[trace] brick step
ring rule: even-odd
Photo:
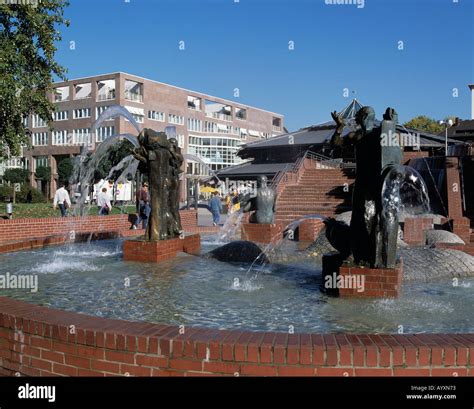
[[[304,198],[300,196],[297,199],[297,200],[289,198],[286,200],[278,200],[277,203],[278,206],[290,207],[307,206],[313,206],[317,204],[326,205],[330,205],[347,202],[342,198],[323,198],[325,197],[317,198],[308,198],[310,197]],[[347,198],[349,200],[351,199]]]

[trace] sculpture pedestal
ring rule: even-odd
[[[200,250],[200,234],[194,234],[185,237],[166,240],[162,240],[154,242],[141,239],[137,239],[125,240],[123,248],[123,256],[125,261],[152,262],[158,262],[176,257],[178,252],[185,252],[191,254],[198,254]]]
[[[341,257],[338,253],[334,253],[323,256],[323,272],[324,286],[329,294],[341,297],[376,298],[398,298],[400,294],[403,276],[403,260],[394,268],[366,268],[342,262]]]
[[[275,243],[279,241],[283,238],[283,230],[281,224],[268,224],[246,223],[241,224],[241,239],[253,242],[261,243],[266,244],[271,243]]]

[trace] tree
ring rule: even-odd
[[[5,170],[3,177],[3,179],[12,184],[20,183],[21,184],[25,183],[28,180],[30,172],[28,170],[21,168],[10,168]],[[16,191],[14,185],[13,188],[13,203],[16,203]]]
[[[35,173],[35,177],[39,180],[46,185],[46,189],[45,193],[47,198],[49,198],[49,183],[51,179],[51,168],[48,166],[38,166]]]
[[[436,135],[440,133],[445,130],[445,125],[439,124],[439,121],[423,115],[414,118],[404,124],[405,127],[415,129],[419,131],[422,131]],[[444,120],[453,119],[453,117],[449,117]]]
[[[70,181],[71,177],[73,176],[74,166],[73,160],[70,158],[65,158],[59,162],[57,168],[58,175],[58,179],[61,181],[66,182]]]
[[[27,5],[23,3],[19,4],[0,3],[0,147],[0,157],[20,156],[22,145],[30,146],[28,131],[22,120],[34,112],[51,125],[54,106],[48,99],[47,94],[51,89],[54,74],[65,81],[65,69],[54,60],[56,49],[55,43],[61,41],[61,36],[57,26],[65,25],[69,26],[69,22],[63,18],[64,9],[68,4],[67,0],[42,0],[35,3],[31,2]]]

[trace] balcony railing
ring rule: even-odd
[[[100,101],[112,100],[115,99],[115,90],[104,93],[99,93],[97,96],[97,100]]]
[[[273,125],[272,128],[273,131],[281,131],[281,126],[277,126]]]
[[[223,120],[228,121],[232,121],[232,115],[224,114],[216,112],[206,112],[206,117]]]
[[[143,102],[143,95],[141,94],[133,93],[129,92],[125,92],[125,99],[129,100],[130,101],[139,102]]]

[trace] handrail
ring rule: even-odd
[[[297,174],[301,168],[304,164],[305,159],[311,159],[324,166],[337,169],[346,168],[348,169],[355,168],[355,164],[350,163],[346,163],[341,159],[334,159],[319,153],[314,152],[310,150],[306,150],[304,154],[300,156],[296,162],[292,166],[291,164],[287,164],[284,169],[280,170],[275,176],[270,184],[273,189],[277,189],[278,186],[283,178],[289,173]]]

